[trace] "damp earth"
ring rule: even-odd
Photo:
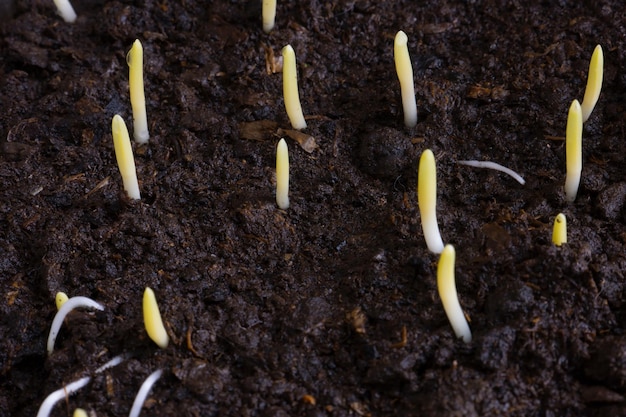
[[[350,0],[279,2],[275,29],[267,35],[260,26],[261,1],[76,1],[77,22],[66,24],[55,12],[52,0],[1,1],[0,97],[0,416],[34,416],[47,395],[84,376],[93,377],[88,385],[54,407],[53,416],[69,416],[77,406],[99,416],[127,416],[141,383],[155,370],[164,370],[147,399],[142,415],[175,416],[626,416],[625,252],[626,238],[626,69],[626,17],[621,0],[570,2],[439,1],[435,2]],[[416,199],[417,162],[423,150],[432,149],[437,162],[439,224],[444,241],[455,246],[457,291],[474,336],[470,344],[455,339],[436,289],[437,256],[426,250]],[[136,38],[143,42],[150,143],[134,147],[142,200],[132,201],[124,194],[113,151],[110,119],[118,113],[132,126],[125,55]],[[598,43],[605,52],[604,89],[583,133],[583,177],[576,201],[565,202],[565,125],[570,102],[583,96],[591,53]],[[393,59],[393,40],[398,29],[408,33],[419,119],[416,128],[405,129]],[[279,51],[290,43],[297,55],[301,99],[308,127],[300,133],[291,131],[282,99]],[[45,350],[58,291],[92,298],[106,307],[103,311],[75,310],[66,319],[51,356]],[[167,349],[159,349],[145,334],[141,306],[144,288],[154,289],[171,340]],[[291,163],[290,209],[278,210],[274,198],[275,146],[281,136],[287,139]],[[525,185],[500,172],[456,164],[460,159],[498,162],[522,174]],[[556,248],[551,242],[552,222],[561,211],[568,218],[568,243]],[[124,362],[96,375],[95,370],[119,354]]]

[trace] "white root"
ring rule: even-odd
[[[105,307],[88,297],[77,296],[69,299],[65,302],[57,312],[53,320],[50,330],[47,342],[47,351],[49,355],[53,352],[56,339],[64,320],[68,313],[74,309],[80,307],[95,309],[102,311]]]
[[[466,165],[472,167],[493,169],[507,174],[512,177],[522,185],[524,185],[525,181],[521,175],[514,171],[506,167],[494,162],[487,161],[467,160],[457,161],[458,164]]]
[[[154,383],[161,377],[163,370],[157,370],[147,377],[140,388],[134,401],[130,412],[129,417],[139,417],[141,410],[146,399]]]

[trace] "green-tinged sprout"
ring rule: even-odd
[[[417,191],[418,203],[421,219],[422,228],[428,249],[432,252],[438,254],[442,252],[444,245],[440,233],[437,221],[436,213],[437,189],[436,168],[434,155],[430,149],[426,149],[421,155],[418,170],[418,180]]]
[[[88,416],[87,412],[83,409],[79,408],[76,408],[73,414],[73,417],[88,417]]]
[[[139,417],[141,410],[150,391],[155,382],[161,377],[163,370],[157,370],[147,377],[140,388],[134,400],[133,405],[129,414],[129,417]]]
[[[289,208],[289,158],[287,145],[284,139],[281,139],[277,145],[276,158],[276,200],[278,207],[284,210],[285,209]]]
[[[295,53],[291,45],[287,45],[282,49],[283,63],[283,92],[286,111],[291,124],[294,129],[299,130],[306,128],[307,126],[303,113],[299,97],[297,76],[296,61]]]
[[[103,306],[95,301],[87,297],[77,296],[68,299],[57,312],[53,320],[50,330],[47,342],[47,351],[49,355],[53,352],[56,339],[66,315],[74,309],[79,307],[100,310],[100,311],[105,310]]]
[[[563,243],[567,243],[567,224],[565,214],[561,213],[556,216],[554,223],[553,229],[552,240],[553,244],[560,247]]]
[[[69,0],[54,0],[54,3],[60,16],[62,17],[64,21],[68,23],[72,23],[76,20],[77,16]]]
[[[129,84],[130,98],[133,115],[134,138],[137,143],[144,144],[148,142],[149,138],[149,133],[147,120],[145,94],[144,89],[143,64],[143,48],[141,42],[137,39],[128,53],[126,59],[129,69]]]
[[[275,22],[276,10],[276,6],[277,0],[263,0],[262,5],[262,21],[263,29],[267,34],[274,28]]]
[[[114,115],[112,122],[112,133],[116,157],[118,165],[123,182],[123,186],[129,197],[136,200],[140,199],[140,194],[135,165],[132,148],[126,124],[120,115]]]
[[[413,76],[413,72],[407,44],[408,40],[407,35],[402,31],[398,31],[395,37],[394,44],[394,58],[396,70],[400,84],[405,126],[412,129],[417,123],[417,112]]]
[[[467,343],[471,342],[472,338],[470,329],[459,302],[455,282],[455,251],[453,246],[449,244],[443,249],[438,263],[437,274],[437,285],[439,294],[445,311],[457,338],[462,338],[463,341]]]
[[[564,189],[567,202],[572,202],[575,200],[580,182],[582,167],[582,135],[583,125],[581,107],[578,101],[574,100],[569,108],[566,131],[566,179]]]
[[[89,383],[91,377],[84,377],[80,379],[69,384],[58,390],[51,393],[44,401],[41,405],[37,414],[37,417],[49,417],[51,413],[52,409],[56,403],[68,397]]]
[[[602,46],[598,45],[595,48],[591,58],[588,73],[588,78],[583,100],[581,105],[582,115],[582,121],[586,122],[590,116],[598,100],[601,90],[603,79],[603,65],[604,63]]]
[[[57,292],[56,296],[55,297],[55,303],[58,311],[61,308],[62,306],[68,299],[68,297],[66,293],[62,292]]]
[[[164,326],[158,306],[154,292],[151,288],[147,287],[145,290],[143,298],[143,311],[144,323],[148,336],[160,347],[164,349],[168,346],[169,341],[169,337]]]

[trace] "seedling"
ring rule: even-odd
[[[147,287],[144,292],[143,301],[143,311],[144,323],[148,336],[160,347],[164,349],[168,346],[169,341],[169,337],[164,326],[158,306],[154,292],[151,288]]]
[[[262,20],[263,30],[267,33],[271,32],[274,27],[275,23],[276,10],[276,6],[277,0],[263,0],[262,7]]]
[[[62,306],[68,299],[68,297],[66,293],[62,292],[58,292],[55,297],[55,303],[58,311]]]
[[[417,113],[412,66],[407,46],[408,36],[402,31],[398,31],[395,37],[394,44],[394,58],[396,70],[400,84],[405,126],[412,129],[417,123]]]
[[[471,342],[472,338],[470,329],[459,302],[455,282],[455,248],[449,244],[443,249],[438,263],[437,274],[437,284],[438,290],[444,309],[457,338],[461,338],[466,343]]]
[[[522,185],[524,185],[525,181],[521,175],[514,171],[497,163],[488,161],[466,160],[461,161],[457,161],[458,164],[474,167],[491,169],[506,173],[517,181]]]
[[[69,0],[54,0],[54,3],[57,9],[58,13],[63,19],[66,23],[72,23],[76,20],[77,16]]]
[[[289,206],[289,161],[288,148],[284,139],[281,139],[277,145],[276,158],[276,201],[279,208],[286,210]]]
[[[442,252],[444,245],[440,233],[437,221],[436,213],[437,191],[436,168],[434,156],[431,150],[427,149],[421,154],[418,170],[418,180],[417,191],[418,203],[421,219],[422,228],[428,249],[432,252],[438,254]]]
[[[604,63],[602,46],[598,45],[595,48],[591,58],[588,73],[588,78],[583,100],[581,105],[582,117],[583,123],[587,121],[597,102],[600,94],[603,80],[603,65]]]
[[[45,399],[41,405],[37,414],[37,417],[49,417],[53,408],[55,404],[61,400],[65,399],[89,383],[91,377],[84,377],[80,379],[69,384],[58,390],[53,392]]]
[[[135,165],[132,148],[130,141],[129,134],[125,123],[120,115],[114,115],[112,122],[112,133],[116,157],[121,176],[122,176],[123,186],[129,197],[136,200],[140,200],[140,194]]]
[[[104,307],[95,301],[87,297],[77,296],[68,299],[57,312],[53,320],[50,330],[47,342],[47,350],[48,354],[53,353],[55,341],[65,318],[69,312],[76,308],[81,308],[79,307],[94,309],[102,311]]]
[[[553,229],[552,240],[553,244],[560,247],[563,243],[567,243],[567,224],[565,214],[561,213],[556,216],[554,223]]]
[[[144,144],[148,142],[149,138],[149,133],[147,119],[144,87],[143,66],[143,48],[141,42],[137,39],[128,53],[126,59],[129,69],[129,83],[130,99],[132,108],[133,116],[134,138],[137,143]]]
[[[157,370],[147,377],[140,388],[134,400],[133,405],[129,414],[129,417],[139,417],[141,410],[150,391],[155,382],[160,378],[162,374],[162,370]]]
[[[582,167],[582,135],[583,123],[581,107],[578,101],[574,100],[569,108],[566,131],[566,166],[567,174],[564,189],[567,202],[573,202],[576,197],[580,183]]]
[[[303,114],[298,91],[298,85],[295,53],[291,45],[287,45],[282,49],[283,63],[283,92],[286,111],[291,124],[294,129],[299,130],[303,129],[307,127]]]

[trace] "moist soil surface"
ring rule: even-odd
[[[55,406],[52,416],[68,416],[79,406],[98,416],[127,416],[140,385],[154,370],[164,370],[147,399],[142,416],[626,416],[626,351],[624,283],[626,233],[625,100],[626,18],[622,1],[574,2],[436,1],[325,1],[279,2],[275,29],[268,35],[261,30],[261,1],[76,1],[77,22],[67,24],[55,13],[53,1],[33,0],[4,5],[0,52],[0,414],[4,416],[33,416],[50,393],[84,376],[92,377],[88,385]],[[474,337],[469,344],[455,338],[435,286],[438,257],[426,249],[416,197],[417,165],[423,150],[432,149],[437,161],[438,215],[443,241],[456,247],[456,286]],[[137,37],[144,45],[147,110],[151,137],[148,145],[133,144],[142,199],[131,201],[123,191],[112,145],[111,118],[120,113],[133,132],[125,55]],[[565,127],[571,100],[582,100],[590,57],[597,43],[605,51],[604,90],[584,130],[582,182],[575,202],[565,201]],[[398,29],[408,33],[419,118],[416,128],[405,129],[393,54],[393,40]],[[282,97],[281,50],[288,43],[296,50],[302,106],[309,126],[299,136],[291,132]],[[78,309],[68,314],[51,355],[45,350],[58,292],[91,298],[105,306],[103,311]],[[146,286],[154,289],[171,342],[162,350],[149,339],[143,326],[142,295]],[[291,165],[290,209],[280,210],[275,203],[275,147],[281,136],[288,141]],[[527,180],[523,186],[504,173],[457,164],[472,159],[498,162],[519,172]],[[557,248],[551,241],[553,219],[560,211],[567,216],[569,242]],[[119,354],[124,361],[102,372],[95,370]]]

